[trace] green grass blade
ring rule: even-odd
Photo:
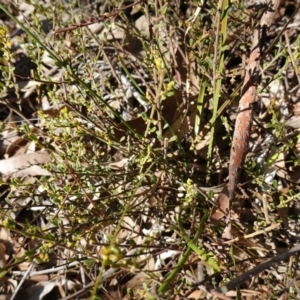
[[[216,124],[219,101],[221,93],[222,75],[224,68],[224,61],[225,51],[224,47],[226,40],[227,36],[228,6],[228,0],[220,0],[218,5],[221,9],[221,10],[224,15],[221,21],[221,38],[218,44],[218,30],[217,30],[215,46],[215,59],[217,58],[219,52],[219,59],[217,60],[218,64],[218,68],[214,64],[213,85],[214,90],[213,105],[213,109],[212,124],[210,132],[210,136],[207,157],[208,161],[207,162],[207,170],[210,170],[211,162],[213,156],[213,152],[215,129],[215,124]],[[222,14],[218,13],[218,20]],[[209,179],[210,175],[209,173],[207,179]]]

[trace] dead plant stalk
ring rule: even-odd
[[[262,48],[264,45],[267,33],[274,19],[276,11],[279,5],[280,0],[272,0],[270,4],[266,7],[259,24],[254,28],[252,44],[252,49],[246,69],[238,111],[230,154],[229,171],[229,181],[220,194],[214,207],[211,213],[211,221],[215,224],[219,223],[222,218],[226,215],[226,227],[223,234],[223,238],[232,238],[230,222],[231,217],[230,213],[231,203],[234,197],[241,169],[247,150],[251,126],[252,106],[255,100],[258,86],[260,81],[259,74],[259,65],[262,54]]]

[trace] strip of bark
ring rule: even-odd
[[[260,81],[259,70],[259,65],[262,54],[262,50],[267,32],[271,25],[274,19],[276,11],[279,5],[280,0],[272,0],[268,6],[262,9],[266,9],[262,16],[259,25],[254,29],[251,53],[245,75],[242,90],[235,127],[230,155],[229,170],[229,181],[220,194],[215,205],[212,210],[210,218],[212,223],[217,224],[220,222],[223,217],[226,217],[226,223],[230,225],[230,214],[231,204],[235,194],[237,183],[239,180],[240,171],[247,151],[250,131],[251,127],[252,111],[252,105],[256,99],[257,87]],[[226,238],[231,238],[230,228],[227,228],[227,232],[222,236]]]

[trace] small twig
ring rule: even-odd
[[[269,209],[269,204],[267,200],[267,196],[265,192],[264,192],[262,196],[263,207],[263,211],[265,218],[266,223],[269,224],[270,224]]]
[[[18,285],[10,299],[11,300],[15,299],[16,296],[23,284],[26,278],[30,272],[33,266],[33,263],[31,263],[28,268],[24,274],[23,278],[20,281]]]
[[[233,290],[240,286],[241,284],[250,279],[254,276],[260,273],[274,265],[278,264],[282,261],[286,260],[296,253],[300,252],[300,243],[285,253],[278,255],[262,263],[250,270],[232,280],[225,285],[220,287],[220,288],[215,289],[214,291],[221,293],[225,293],[231,290]]]
[[[150,114],[149,120],[147,121],[147,125],[144,136],[145,136],[146,138],[149,133],[151,122],[153,119],[155,111],[158,111],[158,117],[160,117],[159,108],[160,110],[160,98],[161,92],[163,88],[164,78],[165,78],[166,72],[165,70],[162,70],[159,79],[159,84],[156,91],[156,96],[154,100],[154,104],[152,107]],[[161,117],[158,121],[159,131],[160,134],[162,135],[161,121]]]
[[[78,24],[74,24],[69,27],[65,28],[59,28],[54,31],[54,35],[55,34],[72,31],[77,29],[79,28],[86,27],[93,24],[101,22],[110,18],[116,17],[119,13],[142,2],[142,0],[138,0],[138,1],[128,5],[120,8],[116,8],[114,11],[109,14],[106,14],[102,15],[97,18],[94,17],[92,18],[88,21],[83,20]]]
[[[12,271],[12,274],[15,276],[25,276],[25,274],[27,274],[29,278],[30,277],[42,275],[51,274],[66,270],[68,268],[73,267],[79,265],[79,263],[78,261],[74,261],[69,264],[53,268],[51,268],[43,270],[30,272],[28,274],[28,270],[24,271]]]
[[[270,52],[275,46],[282,35],[288,27],[288,26],[290,23],[294,18],[300,8],[300,4],[299,4],[296,9],[290,17],[288,21],[286,23],[281,29],[279,33],[272,42],[270,46],[268,48],[263,54],[261,58],[262,59],[267,55],[270,53]]]
[[[259,230],[247,235],[245,235],[242,237],[237,237],[231,240],[227,241],[221,242],[221,244],[225,244],[230,245],[241,240],[249,239],[259,235],[264,234],[267,232],[271,231],[280,227],[280,223],[274,223],[267,227],[260,230]]]
[[[287,32],[285,30],[284,35],[285,35],[285,39],[287,47],[287,48],[291,62],[295,72],[296,78],[297,76],[298,84],[300,84],[300,76],[298,71],[298,67],[295,61],[294,57],[289,40],[289,37]]]

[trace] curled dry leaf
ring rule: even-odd
[[[19,136],[18,132],[15,130],[12,131],[8,130],[3,130],[1,136],[2,134],[2,137],[0,141],[0,154],[9,153],[13,150],[11,149],[14,148],[18,146],[23,140],[23,138]]]

